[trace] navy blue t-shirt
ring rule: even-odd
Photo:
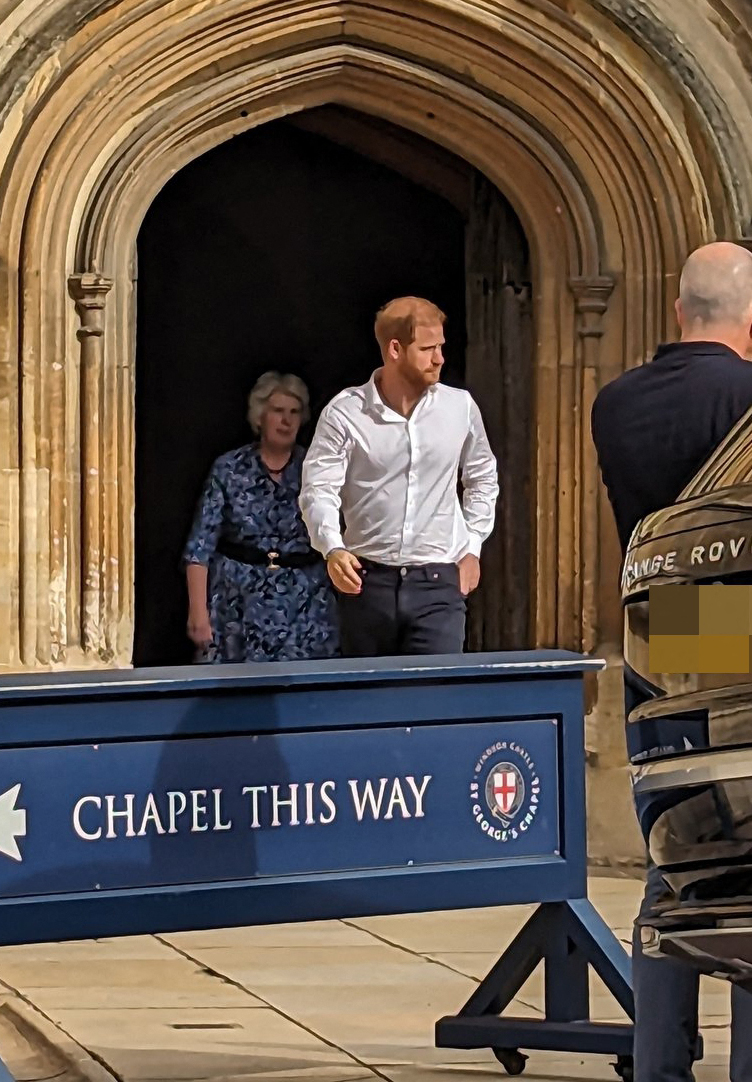
[[[605,486],[613,509],[624,555],[634,526],[649,513],[671,505],[741,417],[752,407],[752,364],[718,342],[662,345],[652,362],[626,372],[599,391],[592,410],[591,429]],[[660,748],[680,750],[687,746],[707,746],[706,716],[702,713],[673,718],[669,716],[627,727],[627,752],[633,761]],[[626,717],[638,705],[654,697],[658,690],[625,664],[624,683]],[[649,797],[638,810],[646,836],[652,821],[664,804]]]
[[[591,429],[602,475],[614,513],[623,553],[636,524],[649,513],[671,505],[735,424],[752,405],[752,364],[727,347],[711,341],[661,345],[651,363],[627,371],[599,392],[592,408]]]

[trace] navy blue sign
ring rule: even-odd
[[[305,873],[480,862],[550,855],[558,852],[557,722],[547,719],[270,735],[127,742],[0,750],[0,897],[242,879]]]

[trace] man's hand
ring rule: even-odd
[[[209,645],[212,641],[212,630],[208,610],[205,609],[195,613],[191,611],[188,618],[187,631],[188,636],[195,645],[200,648]]]
[[[463,596],[467,596],[478,587],[480,579],[480,560],[474,555],[468,553],[458,561],[460,591]]]
[[[326,560],[329,576],[336,589],[343,593],[354,595],[359,594],[362,589],[362,582],[358,572],[362,566],[355,555],[343,549],[338,549],[331,553]]]

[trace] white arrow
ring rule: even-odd
[[[25,837],[27,832],[26,824],[27,814],[25,810],[15,808],[15,803],[19,795],[21,787],[20,783],[0,795],[0,853],[18,861],[22,861],[22,856],[16,841],[16,837]]]

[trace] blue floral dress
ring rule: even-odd
[[[253,443],[223,455],[215,461],[205,484],[184,553],[185,562],[208,566],[208,601],[213,641],[199,661],[228,662],[300,660],[334,657],[339,653],[335,602],[323,559],[303,568],[270,569],[265,565],[245,564],[216,552],[220,537],[277,553],[300,552],[310,549],[309,537],[298,506],[304,451],[297,445],[277,484],[272,480],[261,459],[259,447]]]

